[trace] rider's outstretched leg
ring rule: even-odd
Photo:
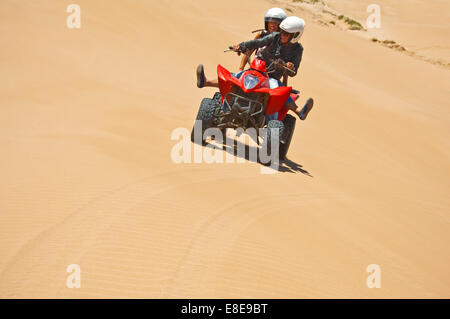
[[[312,108],[314,103],[313,99],[311,98],[309,98],[306,102],[304,106],[300,112],[299,116],[301,120],[305,120],[308,114]]]
[[[198,88],[209,87],[214,87],[218,88],[219,86],[219,84],[218,79],[216,79],[208,81],[205,75],[204,71],[204,67],[201,63],[197,68],[196,70],[197,82],[197,86]]]
[[[314,102],[312,98],[309,98],[306,102],[303,108],[301,109],[297,106],[295,102],[291,100],[291,101],[286,104],[286,107],[296,113],[301,120],[305,120],[308,114],[312,108],[314,103]]]

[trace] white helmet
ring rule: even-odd
[[[279,25],[287,16],[284,10],[280,8],[272,8],[266,11],[264,18],[265,26],[266,31],[268,28],[268,22],[275,21],[276,23],[277,21]]]
[[[291,39],[290,40],[291,43],[297,43],[300,38],[301,37],[305,27],[305,21],[302,19],[298,17],[294,16],[290,16],[283,20],[279,26],[281,30],[285,31],[285,32],[293,34]]]

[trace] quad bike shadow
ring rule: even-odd
[[[249,145],[242,142],[238,140],[234,140],[234,145],[222,144],[222,150],[226,152],[231,155],[244,159],[250,162],[257,163],[264,165],[264,163],[261,163],[259,156],[252,156],[249,154],[258,154],[258,147]],[[288,173],[301,173],[309,177],[313,177],[310,172],[304,169],[302,165],[292,160],[286,158],[281,161],[278,170],[279,172]],[[211,142],[206,141],[205,145],[211,144]],[[239,150],[245,150],[245,152],[239,152]],[[259,142],[254,140],[255,144]]]

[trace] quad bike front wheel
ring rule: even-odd
[[[191,141],[195,143],[195,129],[200,130],[200,123],[201,125],[201,141],[204,146],[205,140],[203,137],[205,130],[214,126],[213,122],[216,109],[221,106],[213,99],[208,98],[204,98],[201,102],[196,119],[194,126],[191,133]],[[198,126],[196,129],[196,124]]]
[[[215,92],[214,97],[213,95],[213,100],[214,100],[218,103],[220,104],[221,102],[221,93],[219,92]]]

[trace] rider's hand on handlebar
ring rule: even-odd
[[[287,62],[286,65],[286,67],[292,70],[294,70],[294,64],[291,62]]]

